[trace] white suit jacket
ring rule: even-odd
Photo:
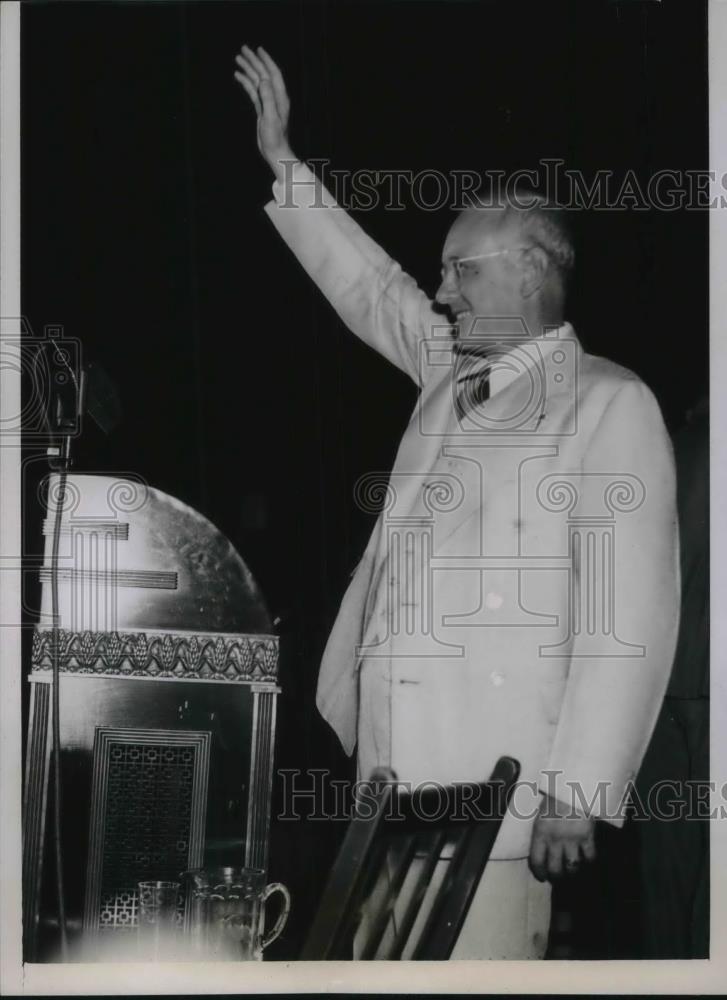
[[[354,751],[359,721],[359,668],[370,657],[386,664],[390,695],[391,764],[401,781],[484,781],[501,753],[520,760],[522,784],[514,804],[518,822],[508,815],[492,857],[526,857],[538,788],[620,826],[623,800],[645,752],[669,676],[678,627],[678,549],[673,456],[659,408],[649,389],[629,370],[584,352],[569,324],[511,350],[493,371],[491,398],[472,415],[459,420],[453,404],[458,362],[447,326],[415,282],[339,207],[306,166],[298,163],[287,191],[276,184],[266,213],[349,329],[415,380],[421,391],[387,485],[373,481],[360,483],[358,501],[365,504],[383,500],[383,509],[344,598],[321,664],[316,702],[349,754]],[[377,760],[358,761],[363,776]]]

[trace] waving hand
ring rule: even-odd
[[[256,52],[244,44],[236,57],[237,69],[234,75],[249,97],[257,113],[257,143],[261,154],[271,167],[279,181],[283,179],[283,160],[296,159],[288,143],[288,125],[290,110],[290,102],[282,73],[271,57],[262,47],[258,47]]]

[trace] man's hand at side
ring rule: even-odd
[[[573,874],[578,871],[583,860],[592,861],[596,856],[593,819],[577,815],[565,804],[545,794],[540,803],[539,814],[534,824],[529,861],[531,871],[539,881],[556,879],[565,874]]]
[[[257,113],[257,143],[261,154],[271,167],[278,181],[282,181],[284,177],[284,161],[296,160],[288,141],[288,126],[290,103],[281,71],[266,51],[259,46],[256,53],[247,46],[243,46],[236,58],[237,68],[234,75],[249,97]]]

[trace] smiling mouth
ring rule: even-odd
[[[468,326],[472,318],[471,310],[467,309],[465,310],[460,310],[455,313],[455,322],[460,334],[466,326]]]

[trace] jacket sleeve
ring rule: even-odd
[[[635,502],[628,504],[628,488],[606,501],[614,510],[611,602],[613,631],[621,645],[612,644],[603,655],[594,657],[585,622],[575,637],[562,706],[546,774],[542,772],[541,789],[568,804],[589,804],[588,814],[620,826],[624,823],[623,805],[640,766],[661,706],[672,664],[679,621],[679,577],[675,477],[672,450],[658,406],[650,391],[635,377],[615,393],[597,425],[584,458],[580,503],[582,512],[604,509],[604,479],[613,474],[614,484],[628,476],[631,483],[641,483]],[[585,544],[575,548],[571,573],[582,602],[600,591],[594,580],[585,581]],[[574,798],[573,787],[580,788],[581,797]]]
[[[411,278],[387,255],[335,201],[309,168],[304,163],[295,163],[284,185],[276,181],[273,187],[275,200],[266,205],[265,210],[278,231],[288,244],[306,271],[328,299],[344,323],[360,338],[407,374],[420,386],[419,344],[423,337],[431,335],[432,327],[447,327],[444,318],[433,312],[430,300]]]

